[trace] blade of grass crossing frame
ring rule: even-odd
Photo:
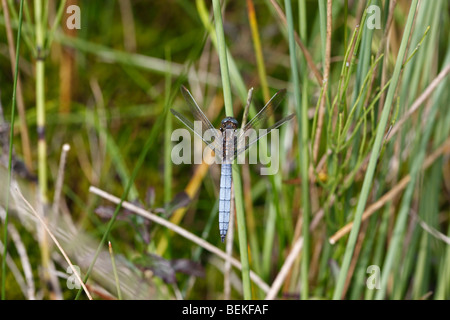
[[[239,243],[241,264],[242,264],[242,278],[244,299],[247,300],[251,299],[251,292],[250,271],[248,255],[248,247],[246,229],[246,223],[244,213],[243,193],[238,164],[233,163],[232,177],[234,188],[236,211],[238,230]],[[226,115],[232,117],[233,115],[231,88],[228,66],[227,54],[223,28],[220,4],[220,0],[213,0],[213,7],[215,23],[218,49],[223,88],[224,99]]]
[[[169,203],[172,198],[172,172],[171,149],[172,118],[170,113],[167,113],[165,121],[164,146],[164,199],[165,205]],[[170,97],[171,91],[171,73],[169,69],[165,77],[165,109],[169,108]],[[166,47],[166,60],[170,62],[171,58],[170,49]]]
[[[7,187],[6,206],[6,210],[4,224],[3,244],[4,246],[2,264],[2,271],[1,294],[1,299],[5,301],[6,271],[7,241],[8,232],[7,230],[8,224],[9,206],[10,188],[12,169],[12,150],[13,146],[14,124],[15,118],[16,96],[17,80],[19,59],[20,45],[21,30],[22,26],[23,10],[23,0],[21,0],[20,4],[19,13],[19,24],[17,33],[16,52],[15,70],[14,77],[14,81],[12,99],[11,115],[10,132],[9,149],[8,160],[8,176]]]
[[[110,256],[114,275],[117,292],[118,298],[120,300],[122,300],[122,296],[120,286],[120,282],[118,277],[117,268],[116,266],[114,254],[111,242],[109,241],[108,243]]]
[[[307,41],[307,17],[306,0],[299,0],[299,15],[300,19],[299,24],[300,29],[299,32],[301,39],[306,45]],[[300,289],[301,296],[307,298],[309,292],[308,281],[303,281],[309,277],[309,258],[301,260],[300,271],[301,278],[302,279],[302,285]],[[307,217],[307,221],[303,220],[302,228],[302,233],[306,238],[304,237],[303,253],[303,257],[309,256],[309,212],[304,211],[304,217],[308,216]],[[309,107],[308,102],[308,72],[302,72],[302,83],[301,106],[302,110],[308,110]],[[301,70],[307,70],[307,62],[304,57],[301,61]],[[309,195],[302,194],[302,196],[309,200]],[[321,98],[325,100],[326,95]],[[303,191],[304,185],[303,184],[302,189]],[[307,207],[309,209],[309,202]]]
[[[285,0],[285,7],[287,22],[289,46],[289,51],[294,91],[294,101],[298,124],[300,128],[299,148],[301,184],[301,196],[303,213],[302,230],[303,242],[301,272],[301,297],[306,300],[309,295],[308,281],[309,267],[309,218],[310,212],[309,185],[308,169],[309,167],[308,128],[308,124],[307,105],[301,104],[300,82],[299,78],[296,54],[296,45],[294,35],[294,28],[292,8],[290,0]]]
[[[259,78],[260,82],[263,92],[264,101],[269,101],[270,99],[269,89],[267,79],[266,72],[262,50],[258,27],[253,0],[247,0],[247,4],[249,20],[251,29],[252,37],[255,53],[256,59]]]

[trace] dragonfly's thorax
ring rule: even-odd
[[[223,150],[223,163],[229,163],[233,160],[236,150],[236,135],[235,133],[238,126],[237,120],[231,117],[228,117],[222,120],[220,130],[222,134]]]
[[[238,122],[235,118],[231,117],[225,117],[221,122],[221,126],[220,130],[223,132],[226,130],[230,129],[231,130],[236,130],[238,126]]]

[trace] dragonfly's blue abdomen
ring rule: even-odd
[[[232,171],[232,165],[229,163],[223,163],[221,167],[220,191],[219,196],[219,229],[222,242],[224,241],[226,234],[228,230],[230,210],[231,200],[231,193]]]

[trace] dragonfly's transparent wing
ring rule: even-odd
[[[237,136],[237,145],[236,156],[241,153],[248,149],[249,147],[260,139],[268,134],[273,130],[279,127],[290,120],[296,115],[292,114],[284,118],[265,130],[263,134],[257,135],[259,129],[262,129],[262,125],[264,124],[266,119],[277,109],[281,102],[284,98],[286,94],[286,90],[284,89],[277,92],[258,113],[257,115],[248,122],[242,130],[240,130]],[[247,137],[249,141],[245,141]]]
[[[188,105],[190,111],[193,116],[195,121],[199,121],[201,125],[195,126],[191,121],[181,114],[176,111],[171,109],[172,114],[177,118],[192,131],[200,137],[206,144],[209,147],[217,153],[215,154],[221,153],[221,136],[218,131],[214,127],[202,111],[188,90],[182,85],[181,90],[182,94],[186,101]],[[209,136],[213,139],[209,141],[204,138]]]
[[[276,110],[284,98],[286,94],[286,89],[282,89],[276,93],[258,113],[258,114],[247,123],[239,135],[244,135],[247,130],[251,128],[257,130],[261,128],[261,124]]]
[[[243,140],[247,137],[244,135],[240,136],[240,141],[237,145],[238,147],[236,151],[235,156],[236,156],[245,151],[252,145],[256,142],[263,137],[267,135],[273,130],[279,127],[285,123],[291,120],[295,115],[296,114],[292,114],[280,120],[270,127],[266,129],[265,130],[264,132],[258,135],[257,135],[255,131],[254,133],[248,136],[249,140],[246,144]]]

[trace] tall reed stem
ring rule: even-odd
[[[246,228],[246,222],[244,214],[244,207],[242,186],[238,164],[233,164],[232,176],[234,189],[239,241],[241,263],[242,265],[242,276],[244,299],[248,300],[251,299],[251,294],[250,271],[248,256],[248,248]],[[213,6],[216,30],[217,39],[221,72],[224,98],[226,115],[233,118],[233,113],[231,89],[225,40],[220,5],[219,0],[213,0]]]
[[[42,0],[34,0],[35,20],[36,46],[37,53],[36,68],[36,99],[37,121],[38,145],[38,178],[40,199],[45,207],[48,201],[47,196],[47,155],[45,135],[45,64],[44,57],[45,23],[43,20],[43,5]]]
[[[308,114],[307,105],[301,103],[300,84],[296,54],[295,35],[294,30],[292,9],[290,0],[285,0],[285,6],[287,23],[289,46],[289,51],[294,91],[294,101],[298,125],[300,129],[299,150],[299,155],[301,182],[301,193],[303,220],[302,225],[303,246],[301,272],[302,281],[301,288],[301,295],[303,299],[307,299],[309,294],[308,285],[309,263],[309,231],[310,209],[309,186],[309,177],[308,173],[309,167],[308,128]]]

